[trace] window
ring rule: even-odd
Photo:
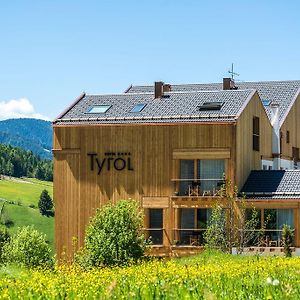
[[[294,165],[298,165],[297,164],[299,161],[299,148],[293,147],[292,148],[292,153],[294,164]]]
[[[257,117],[253,117],[253,150],[255,151],[259,151],[260,149],[260,133],[259,118]]]
[[[152,243],[155,245],[162,245],[163,243],[163,209],[157,208],[159,209],[149,209],[149,232],[151,239]]]
[[[262,102],[265,107],[268,106],[270,106],[271,102],[271,101],[267,99],[263,99]]]
[[[288,131],[286,131],[286,143],[289,144],[290,142],[290,132]]]
[[[224,159],[216,159],[214,160],[180,160],[180,168],[179,195],[195,196],[206,195],[214,195],[220,188],[224,184],[225,161]]]
[[[177,227],[178,228],[175,232],[175,238],[179,243],[181,245],[189,245],[198,246],[204,244],[204,239],[203,235],[207,228],[211,214],[212,210],[203,208],[199,209],[191,208],[179,208],[179,215]]]
[[[130,112],[137,113],[137,112],[141,112],[144,108],[146,105],[146,104],[139,103],[141,104],[136,104],[132,109]]]
[[[110,109],[112,105],[96,105],[90,108],[89,109],[87,112],[88,113],[96,113],[94,114],[101,113],[105,113],[109,110],[107,109]]]
[[[225,102],[204,102],[200,107],[199,105],[199,110],[202,111],[203,111],[220,110],[224,103]]]

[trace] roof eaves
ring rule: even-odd
[[[132,83],[124,92],[124,93],[128,93],[133,86]]]
[[[280,129],[283,124],[290,111],[294,104],[300,94],[300,87],[295,94],[289,106],[285,112],[281,120],[280,119],[279,128],[280,126]]]
[[[251,89],[252,91],[248,96],[246,100],[243,104],[240,109],[236,115],[236,119],[238,119],[248,104],[255,94],[256,93],[257,93],[259,98],[260,98],[258,93],[256,89]]]
[[[86,96],[86,93],[84,92],[80,94],[66,109],[53,120],[53,124],[55,124],[58,120],[62,121],[61,120],[65,114],[69,112],[72,108]]]

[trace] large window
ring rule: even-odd
[[[253,117],[253,150],[258,151],[260,150],[260,129],[259,118],[257,117]]]
[[[180,160],[180,164],[179,195],[195,196],[206,195],[214,195],[220,188],[224,182],[225,165],[225,161],[221,159],[215,160]]]
[[[183,208],[185,209],[180,209],[179,213],[179,217],[180,221],[178,230],[177,235],[179,238],[179,244],[183,245],[187,245],[198,246],[204,244],[204,240],[203,235],[207,227],[211,214],[211,209],[205,209]]]
[[[249,245],[272,246],[281,246],[282,234],[282,229],[284,224],[288,225],[292,228],[294,228],[294,213],[293,209],[262,209],[258,211],[257,218],[257,225],[256,229],[255,229],[257,233],[249,243]],[[251,216],[252,209],[246,209],[246,218],[249,220]]]

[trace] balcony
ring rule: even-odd
[[[172,179],[174,186],[173,191],[174,189],[174,197],[215,197],[219,196],[219,193],[222,187],[225,183],[225,179],[215,178],[211,178],[209,179]]]

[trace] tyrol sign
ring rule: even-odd
[[[104,170],[110,171],[113,170],[120,171],[125,170],[132,171],[134,170],[132,164],[131,157],[131,153],[129,152],[106,152],[105,154],[104,152],[104,157],[100,158],[97,153],[87,153],[88,158],[89,156],[90,164],[90,170],[92,171],[96,170],[98,175]]]

